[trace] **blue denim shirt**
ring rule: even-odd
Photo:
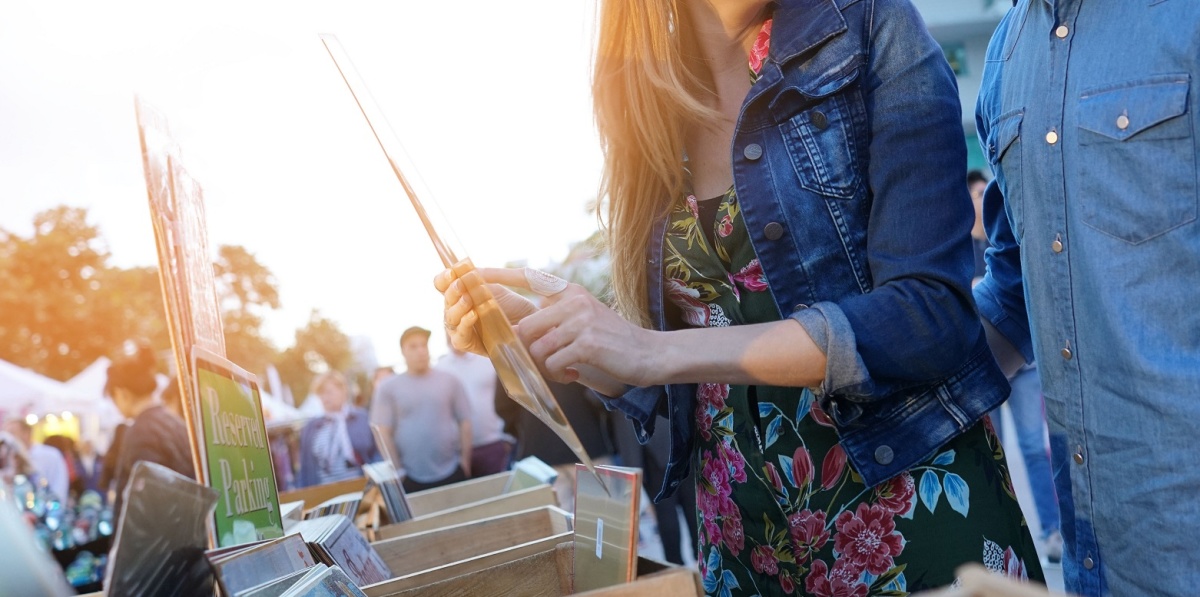
[[[988,274],[975,291],[981,313],[1029,359],[1036,356],[1042,378],[1065,544],[1064,575],[1067,590],[1083,595],[1194,595],[1200,586],[1200,561],[1195,542],[1200,523],[1200,470],[1191,449],[1200,412],[1200,237],[1197,153],[1200,94],[1200,2],[1187,0],[1022,0],[1004,19],[990,44],[977,113],[979,134],[996,176],[985,195],[985,222],[993,247],[987,252]]]
[[[968,232],[974,218],[964,182],[965,150],[954,76],[908,0],[783,0],[775,9],[770,55],[743,104],[730,149],[736,190],[750,236],[781,317],[793,317],[806,327],[829,358],[826,379],[816,393],[834,421],[849,459],[868,485],[879,483],[928,457],[1003,400],[1009,388],[987,347],[970,290],[974,261]],[[654,431],[656,414],[668,417],[672,442],[663,494],[672,492],[687,474],[693,443],[695,385],[636,388],[612,402],[633,419],[643,442]],[[672,327],[663,309],[663,221],[658,222],[647,255],[652,320],[659,331]]]

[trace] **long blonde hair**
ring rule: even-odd
[[[612,260],[612,291],[617,309],[626,318],[645,327],[649,325],[646,251],[654,221],[668,216],[672,201],[682,193],[686,182],[683,170],[684,141],[689,126],[712,121],[716,113],[703,101],[710,85],[706,85],[707,73],[696,66],[696,43],[689,37],[686,10],[681,10],[680,0],[601,0],[599,31],[592,88],[595,117],[605,159],[597,209]]]

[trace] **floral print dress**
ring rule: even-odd
[[[932,458],[875,487],[866,487],[847,459],[829,419],[807,389],[707,383],[699,385],[695,415],[697,437],[694,468],[697,473],[698,559],[707,595],[812,595],[820,597],[898,596],[955,582],[954,569],[967,561],[981,562],[994,571],[1013,577],[1042,579],[1032,539],[1014,495],[1000,442],[986,421],[955,438]],[[779,315],[747,233],[733,189],[723,196],[700,202],[690,193],[674,207],[666,234],[666,275],[668,300],[686,327],[713,327],[777,321]],[[770,24],[767,20],[751,55],[751,75],[755,77],[769,43]]]

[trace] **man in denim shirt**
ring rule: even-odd
[[[1200,239],[1197,152],[1200,94],[1200,1],[1181,0],[1020,0],[1001,23],[990,45],[977,112],[979,132],[996,177],[985,195],[985,220],[992,246],[987,252],[988,274],[974,292],[1000,362],[1037,360],[1042,374],[1065,543],[1064,578],[1068,590],[1084,595],[1194,595],[1199,587],[1200,473],[1192,448],[1200,415]]]

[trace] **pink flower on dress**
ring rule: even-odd
[[[729,468],[732,480],[736,482],[743,483],[747,482],[747,476],[745,470],[746,462],[744,456],[733,446],[721,441],[718,445],[718,449],[721,456],[727,463]]]
[[[749,263],[733,276],[735,280],[749,291],[754,292],[766,291],[770,287],[767,283],[760,261],[756,258]]]
[[[854,569],[843,560],[837,560],[831,571],[823,560],[815,560],[812,565],[810,573],[805,582],[807,592],[818,597],[866,597],[868,590],[867,585],[859,581],[861,571]]]
[[[820,400],[813,400],[810,409],[810,415],[817,424],[827,427],[833,428],[834,426],[832,420],[824,410],[820,403]]]
[[[733,229],[732,219],[730,215],[726,214],[722,219],[719,225],[717,232],[720,237],[727,237],[732,233]]]
[[[784,593],[789,595],[793,593],[795,589],[794,582],[790,573],[785,570],[780,574],[779,579],[780,586]]]
[[[815,512],[805,509],[790,516],[788,520],[791,537],[797,563],[802,563],[817,553],[826,544],[830,537],[830,532],[826,527],[827,520],[825,512],[819,510]]]
[[[1001,572],[1004,576],[1015,579],[1024,580],[1028,579],[1027,571],[1024,562],[1017,555],[1011,546],[1004,551],[1003,567]]]
[[[904,550],[904,537],[895,531],[894,514],[879,506],[860,503],[855,514],[845,510],[837,518],[835,523],[838,533],[835,537],[835,550],[841,554],[841,558],[859,570],[864,570],[874,575],[882,574],[894,566],[894,558]]]
[[[769,575],[774,575],[778,574],[778,561],[775,555],[775,551],[773,547],[766,545],[759,545],[752,550],[751,557],[752,567],[759,573]]]
[[[772,463],[766,463],[763,468],[764,473],[776,492],[782,494],[784,490],[782,481],[777,469]]]
[[[876,487],[875,493],[878,505],[895,515],[904,515],[915,506],[915,497],[916,489],[914,479],[907,471]]]
[[[706,515],[704,521],[702,531],[707,537],[706,545],[717,545],[721,543],[723,539],[720,526],[713,517]]]
[[[671,303],[680,308],[683,320],[689,325],[695,327],[707,327],[710,319],[710,310],[707,304],[700,300],[700,292],[687,286],[680,280],[669,277],[667,285],[667,296]]]
[[[702,471],[702,478],[708,485],[712,494],[716,496],[727,497],[731,495],[730,476],[727,466],[716,456],[711,452],[704,452],[702,459],[703,464]]]
[[[767,19],[764,23],[751,49],[749,60],[749,66],[752,71],[757,74],[761,71],[763,62],[767,58],[769,51],[771,30],[773,19]]]
[[[711,429],[713,425],[713,420],[712,416],[709,412],[707,406],[701,403],[697,405],[697,410],[696,414],[697,422],[697,429],[705,441],[711,441]]]
[[[740,512],[735,509],[733,515],[725,517],[724,523],[722,526],[722,532],[725,544],[733,556],[737,557],[744,548],[745,539],[742,521]]]
[[[812,482],[814,473],[814,466],[810,455],[806,447],[800,446],[795,451],[793,457],[793,481],[796,487],[803,489]]]
[[[822,489],[828,490],[834,487],[840,481],[846,467],[847,459],[846,454],[840,443],[834,445],[825,456],[822,467]]]
[[[698,202],[694,194],[689,194],[686,198],[686,204],[689,211],[692,215],[694,219],[699,217]]]
[[[719,411],[725,407],[729,392],[729,387],[727,384],[711,383],[701,383],[697,390],[697,400],[700,405],[706,406],[710,406]]]

